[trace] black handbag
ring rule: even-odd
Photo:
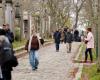
[[[85,44],[89,43],[87,42],[89,41],[85,40]]]

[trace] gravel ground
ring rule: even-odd
[[[72,47],[72,51],[71,53],[67,53],[66,46],[65,44],[61,44],[60,51],[58,52],[55,51],[55,45],[53,44],[40,49],[39,52],[39,60],[40,62],[39,67],[37,71],[32,71],[31,67],[29,63],[29,59],[28,55],[19,59],[19,66],[13,69],[15,70],[12,73],[12,80],[71,80],[74,78],[71,75],[71,71],[73,71],[73,69],[78,67],[78,64],[77,63],[73,63],[73,57],[77,54],[74,52],[76,52],[80,44],[81,43],[76,43],[74,42]]]

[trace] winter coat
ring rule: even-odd
[[[10,43],[14,42],[14,36],[13,32],[9,31],[11,30],[6,30],[8,31],[4,31],[6,32],[5,36],[8,37],[8,38],[10,42]]]
[[[0,36],[0,40],[2,41],[3,39],[4,43],[3,43],[5,47],[2,49],[4,49],[4,53],[2,53],[3,51],[0,52],[0,61],[1,69],[4,70],[12,70],[12,66],[13,65],[9,64],[10,59],[11,61],[12,56],[11,52],[12,54],[12,46],[7,37],[3,36]],[[0,49],[1,49],[1,48],[0,47]],[[10,51],[10,49],[11,49],[11,50]]]
[[[89,32],[87,36],[87,38],[85,38],[85,42],[86,40],[87,42],[86,46],[87,44],[87,48],[94,48],[94,37],[92,33],[93,32]]]
[[[30,39],[31,40],[28,40],[25,46],[25,51],[26,49],[29,53],[30,51],[31,50],[38,50],[40,46],[40,43],[38,37],[33,35]],[[36,37],[37,40],[34,41],[33,37]],[[36,46],[37,49],[35,49]]]
[[[66,32],[65,35],[65,41],[64,39],[65,43],[72,43],[73,39],[73,34],[69,32]]]
[[[55,43],[60,44],[61,34],[59,31],[56,31],[53,36],[55,41]]]

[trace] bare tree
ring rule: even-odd
[[[79,16],[80,11],[81,11],[85,1],[87,0],[73,0],[73,2],[75,9],[75,16],[76,14],[75,18],[75,22],[74,29],[77,28],[78,24]]]
[[[85,19],[86,17],[89,22],[89,25],[92,27],[95,38],[96,48],[95,46],[97,57],[97,61],[98,59],[97,64],[97,71],[100,72],[100,48],[99,50],[100,46],[100,41],[99,43],[100,39],[100,22],[99,24],[100,20],[100,0],[94,0],[96,1],[92,0],[87,0],[85,6],[86,6],[85,9],[86,12],[85,12],[87,16],[86,15]]]

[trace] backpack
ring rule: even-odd
[[[33,36],[32,38],[31,45],[31,49],[38,50],[39,48],[39,42],[37,36]]]
[[[19,65],[17,64],[19,64],[16,56],[14,55],[15,51],[13,51],[12,58],[7,62],[9,66],[10,65],[11,67],[15,67]]]
[[[0,65],[7,65],[8,63],[8,66],[15,67],[19,64],[18,63],[16,56],[14,56],[14,53],[13,48],[11,44],[10,42],[9,44],[9,41],[6,37],[2,36],[0,36]],[[7,40],[8,40],[8,41],[7,42]]]
[[[0,65],[3,64],[8,61],[12,58],[12,48],[11,44],[6,41],[6,37],[2,36],[0,36]]]

